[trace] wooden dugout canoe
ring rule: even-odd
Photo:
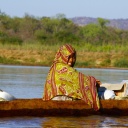
[[[38,117],[53,116],[80,116],[95,115],[99,115],[103,114],[112,115],[124,116],[128,115],[128,100],[100,100],[100,103],[101,107],[99,111],[95,111],[83,101],[82,100],[76,101],[44,101],[41,99],[16,99],[18,100],[8,101],[1,101],[0,104],[0,117],[4,117],[21,116],[34,116]]]

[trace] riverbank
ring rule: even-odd
[[[59,46],[60,45],[55,45],[57,46],[42,46],[37,47],[31,46],[32,47],[14,46],[6,47],[4,46],[0,47],[0,64],[6,64],[17,65],[21,65],[40,66],[51,66],[53,60],[57,50],[58,50]],[[112,51],[107,52],[103,51],[89,51],[79,47],[75,48],[78,49],[77,52],[77,58],[75,67],[88,68],[120,68],[127,69],[128,67],[128,57],[126,56],[126,52],[121,52],[123,51],[118,52]]]

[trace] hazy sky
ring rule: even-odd
[[[96,18],[98,17],[110,19],[120,19],[118,18],[128,19],[128,0],[0,0],[0,10],[6,14],[13,17],[13,16],[22,17],[26,14],[24,13],[38,17],[42,17],[45,16],[52,17],[57,15],[55,14],[65,14],[66,18],[70,18],[83,16]]]

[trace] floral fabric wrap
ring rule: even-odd
[[[67,61],[68,63],[68,59],[71,54],[76,52],[74,48],[71,45],[67,44],[60,47],[55,56],[55,58],[51,67],[48,74],[45,85],[44,92],[43,100],[49,100],[55,97],[56,96],[61,96],[65,95],[66,96],[71,97],[74,99],[79,99],[83,100],[89,105],[96,110],[100,109],[99,108],[99,99],[97,93],[96,83],[96,79],[95,78],[91,76],[87,76],[79,72],[73,68],[69,66],[68,67]]]

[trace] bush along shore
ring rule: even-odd
[[[90,68],[128,68],[128,63],[127,50],[125,50],[128,46],[124,46],[124,47],[108,45],[104,46],[96,46],[98,47],[91,45],[86,44],[88,45],[83,45],[81,46],[77,45],[73,45],[77,52],[77,58],[76,62],[75,67]],[[51,66],[53,60],[56,52],[61,45],[44,45],[40,44],[36,45],[32,44],[28,44],[24,45],[0,45],[0,64],[19,65],[24,65],[43,66]]]
[[[109,20],[104,19],[100,18],[97,18],[97,23],[91,23],[84,26],[80,26],[74,23],[69,19],[66,18],[64,14],[59,14],[54,17],[37,17],[26,14],[23,18],[15,17],[11,17],[4,13],[0,11],[0,64],[26,65],[31,65],[50,66],[54,58],[56,52],[60,46],[66,43],[73,45],[77,52],[76,68],[77,67],[103,68],[128,68],[128,30],[122,30],[108,26]]]

